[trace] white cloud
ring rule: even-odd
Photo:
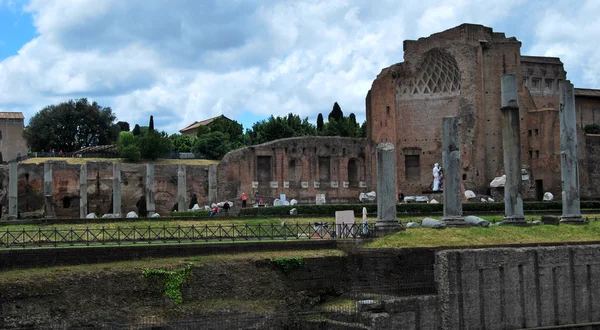
[[[384,67],[402,61],[402,43],[404,39],[415,39],[467,22],[484,24],[492,27],[509,19],[519,20],[526,16],[512,17],[524,3],[520,1],[458,1],[451,4],[432,0],[400,3],[392,0],[380,0],[376,5],[366,0],[250,2],[246,1],[144,1],[90,0],[56,1],[33,0],[25,9],[32,13],[38,36],[25,45],[18,54],[0,61],[0,109],[24,111],[28,118],[43,106],[77,97],[87,97],[113,109],[120,120],[146,125],[149,114],[154,114],[157,127],[174,132],[194,121],[221,114],[237,119],[244,110],[260,118],[292,112],[314,119],[320,111],[326,116],[336,100],[346,114],[354,112],[360,121],[364,119],[364,98],[374,78]],[[543,40],[550,31],[538,36],[542,45],[550,45],[539,55],[561,51],[561,44],[574,31],[566,30],[562,38]],[[594,82],[594,76],[585,79]],[[574,44],[563,46],[573,48]]]

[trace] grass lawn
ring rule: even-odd
[[[65,161],[69,164],[75,164],[73,165],[83,164],[88,161],[111,162],[128,162],[124,159],[118,158],[86,158],[64,157],[51,157],[43,158],[32,158],[19,162],[22,164],[41,164],[47,161]],[[193,159],[159,159],[155,161],[151,161],[152,163],[160,165],[163,164],[174,164],[197,165],[203,165],[218,164],[221,162],[217,160]],[[142,164],[150,162],[142,160],[137,163]]]
[[[567,242],[600,241],[600,222],[592,222],[587,225],[536,225],[528,227],[499,226],[487,227],[448,228],[444,229],[414,228],[378,239],[366,245],[366,247],[375,248],[427,247],[483,245],[509,244]]]

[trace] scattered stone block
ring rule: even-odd
[[[417,222],[408,222],[406,225],[407,228],[416,228],[420,227],[419,223]]]
[[[446,227],[446,223],[440,220],[438,220],[430,218],[424,218],[421,223],[421,226],[425,228],[434,228],[441,229]]]
[[[290,205],[293,206],[297,204],[298,203],[297,200],[293,199],[290,201]]]
[[[290,211],[290,215],[297,215],[298,213],[296,208],[292,208]]]
[[[495,188],[500,187],[504,187],[506,180],[506,175],[502,175],[504,176],[494,178],[491,182],[489,186]]]
[[[151,216],[151,218],[160,218],[160,214],[156,213],[153,213]]]
[[[488,202],[493,202],[491,203],[495,202],[493,198],[489,197],[487,199]]]
[[[466,217],[465,218],[465,222],[470,225],[474,226],[478,226],[487,227],[491,225],[489,221],[483,219],[475,216],[468,216]]]
[[[326,204],[326,198],[325,194],[316,194],[316,196],[315,201],[316,205],[322,205]]]
[[[359,200],[362,202],[374,202],[376,199],[376,192],[374,191],[366,193],[361,193],[359,197]]]
[[[543,224],[550,225],[559,225],[560,221],[560,218],[556,216],[550,215],[544,215],[546,216],[542,216],[541,220]]]
[[[415,202],[422,203],[428,203],[429,199],[427,196],[416,196],[415,198]]]
[[[128,213],[127,213],[126,217],[129,218],[138,218],[138,216],[136,212],[132,211]]]
[[[198,204],[194,204],[194,207],[193,205],[192,210],[196,211],[197,210],[201,210],[200,206]]]
[[[543,201],[552,201],[554,197],[552,193],[549,192],[545,192],[543,197]]]
[[[488,201],[484,198],[481,198],[480,201],[484,203]]]
[[[116,215],[114,214],[106,214],[102,215],[102,218],[116,218]]]
[[[475,193],[471,190],[466,190],[464,194],[467,199],[471,199],[476,197]]]
[[[539,220],[535,220],[531,222],[533,225],[540,225],[543,223]]]
[[[96,218],[97,218],[96,214],[94,213],[89,213],[86,217],[87,219]]]
[[[437,200],[433,199],[428,203],[433,204],[438,204],[439,202]]]
[[[283,202],[279,199],[275,199],[273,203],[273,206],[278,207],[278,206],[282,206],[283,204]]]

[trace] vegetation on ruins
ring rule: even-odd
[[[29,148],[33,151],[48,151],[52,149],[65,152],[72,152],[86,147],[111,144],[115,142],[121,130],[120,126],[114,123],[116,118],[110,107],[103,107],[95,102],[90,103],[85,97],[77,100],[72,100],[55,105],[47,106],[35,114],[31,119],[23,134]]]
[[[165,131],[160,132],[146,127],[142,128],[136,125],[133,132],[121,132],[117,141],[117,150],[122,157],[134,162],[141,158],[145,159],[154,160],[169,153],[173,148],[173,142]],[[153,119],[151,115],[150,123],[153,127]],[[140,132],[136,136],[136,130]]]
[[[154,269],[145,269],[141,272],[143,278],[159,280],[160,281],[164,281],[164,293],[176,304],[180,304],[183,300],[181,292],[181,288],[184,283],[191,275],[193,265],[188,263],[187,265],[182,268],[173,270],[165,270],[164,268]]]
[[[211,159],[220,159],[229,151],[243,147],[244,143],[243,126],[234,120],[231,120],[223,116],[215,118],[209,125],[202,125],[198,127],[197,136],[193,141],[191,149],[192,152],[202,154]]]
[[[270,262],[276,265],[283,273],[287,273],[302,266],[304,263],[304,259],[301,257],[295,256],[297,257],[288,257],[272,258],[271,257]]]
[[[173,152],[188,153],[192,151],[193,144],[194,145],[198,138],[196,137],[192,137],[182,134],[171,134],[169,137],[173,146]]]
[[[588,124],[590,125],[586,125],[584,128],[585,133],[590,134],[600,134],[600,125],[596,124]]]
[[[282,117],[275,117],[272,115],[266,120],[259,121],[254,124],[251,129],[246,131],[246,144],[249,145],[259,144],[279,139],[285,138],[305,136],[313,136],[317,133],[314,125],[308,122],[308,117],[302,120],[299,115],[290,113],[286,116]]]

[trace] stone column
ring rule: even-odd
[[[121,163],[113,162],[113,214],[119,217],[122,217],[121,194]]]
[[[11,161],[9,167],[9,184],[8,195],[9,199],[8,218],[10,220],[18,218],[18,161]]]
[[[562,212],[561,223],[584,224],[581,214],[580,207],[579,175],[578,168],[578,146],[576,124],[575,104],[573,84],[568,80],[560,83],[560,144],[561,166],[562,194]]]
[[[396,180],[395,159],[394,144],[387,142],[379,144],[376,149],[377,183],[377,217],[376,221],[377,235],[380,236],[399,231],[404,229],[402,225],[398,220],[396,216]]]
[[[49,160],[44,163],[44,196],[45,200],[44,217],[47,218],[56,218],[56,216],[53,205],[53,189],[52,164]]]
[[[146,181],[146,206],[149,218],[155,213],[155,207],[154,184],[154,164],[148,162],[147,166]]]
[[[443,153],[442,151],[444,182],[444,188],[443,192],[444,200],[443,208],[444,212],[443,221],[450,226],[464,226],[466,223],[463,216],[461,194],[461,184],[460,171],[461,169],[459,143],[458,117],[454,116],[450,117],[444,117],[442,120]]]
[[[505,191],[505,216],[502,224],[521,225],[526,224],[524,217],[523,206],[523,202],[521,192],[521,156],[520,133],[520,119],[518,101],[518,92],[516,78],[514,74],[502,75],[501,82],[501,108],[503,119],[503,129],[502,134],[503,148],[504,168],[506,176]]]
[[[187,211],[186,196],[187,191],[186,190],[186,166],[183,164],[179,164],[178,167],[178,200],[177,198],[178,206],[178,211],[180,212]]]
[[[212,164],[208,166],[208,195],[209,205],[212,205],[212,203],[217,203],[217,168],[216,164]]]
[[[88,187],[87,183],[88,179],[87,170],[87,163],[81,164],[79,181],[80,189],[80,218],[85,219],[88,213],[87,187]]]

